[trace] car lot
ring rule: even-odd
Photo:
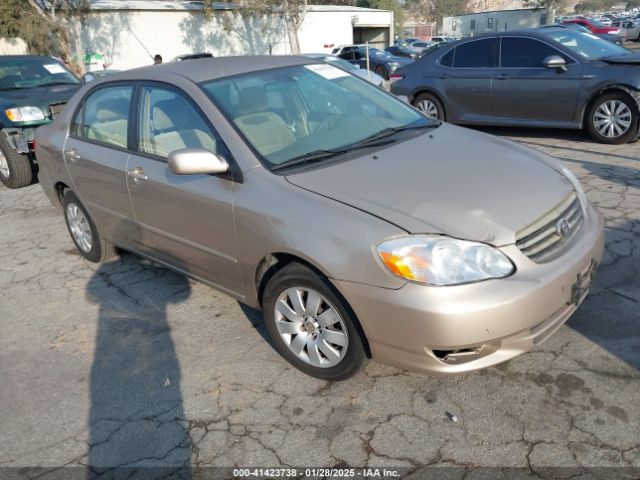
[[[361,373],[343,383],[322,382],[291,368],[265,341],[260,314],[217,292],[128,254],[101,266],[82,261],[66,232],[62,215],[48,203],[38,184],[21,190],[0,189],[0,226],[4,247],[0,252],[0,425],[0,467],[42,466],[59,476],[62,465],[178,466],[191,463],[194,470],[210,466],[275,466],[324,467],[341,464],[415,468],[436,463],[443,466],[523,467],[519,474],[576,475],[585,467],[624,467],[636,477],[640,471],[640,390],[640,336],[638,328],[640,293],[640,157],[638,143],[614,146],[593,143],[578,132],[514,129],[484,129],[561,158],[581,180],[589,197],[607,218],[607,248],[590,296],[571,320],[538,349],[497,367],[458,377],[428,377],[370,363]],[[546,468],[577,467],[548,474]],[[612,470],[588,470],[604,477]],[[460,478],[463,472],[450,470],[451,478]]]

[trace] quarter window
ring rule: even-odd
[[[129,86],[115,86],[102,88],[90,94],[84,102],[83,106],[78,112],[72,124],[71,133],[78,137],[124,148],[127,147],[128,120],[133,87]]]
[[[441,65],[447,67],[452,67],[453,65],[453,61],[455,48],[443,55],[439,62],[440,64]]]
[[[492,51],[493,39],[485,39],[468,42],[460,45],[455,48],[455,52],[453,60],[453,64],[454,68],[490,68],[493,66],[492,55]]]
[[[501,68],[542,68],[544,59],[550,56],[555,55],[561,56],[568,63],[571,61],[563,55],[556,49],[540,41],[528,38],[510,37],[503,37],[501,45]]]
[[[195,107],[181,94],[175,91],[159,87],[147,86],[142,89],[140,102],[139,137],[139,150],[145,153],[164,158],[171,152],[186,148],[199,148],[208,150],[214,153],[226,154],[226,151],[219,151],[222,147],[222,142],[218,140]]]

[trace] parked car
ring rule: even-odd
[[[325,53],[319,53],[315,54],[311,53],[312,54],[303,54],[302,56],[323,61],[347,71],[352,74],[360,77],[379,87],[384,87],[384,79],[375,73],[362,68],[338,57],[334,55],[330,55]]]
[[[624,37],[619,34],[594,34],[589,30],[581,25],[577,24],[565,24],[563,25],[556,25],[550,26],[553,28],[568,28],[572,29],[593,35],[620,46],[624,46]],[[539,27],[542,28],[551,28],[547,26]]]
[[[433,117],[460,124],[521,126],[585,129],[597,140],[604,143],[621,144],[639,137],[640,72],[640,55],[589,34],[566,28],[543,28],[484,35],[452,43],[400,70],[392,76],[391,92],[408,97],[411,103]]]
[[[535,347],[559,328],[583,301],[603,251],[603,220],[588,200],[575,177],[555,159],[511,142],[430,119],[400,100],[341,69],[300,57],[262,57],[206,59],[132,70],[84,86],[54,123],[40,128],[36,137],[38,153],[42,157],[41,186],[51,201],[62,208],[71,237],[83,258],[97,262],[114,255],[116,244],[210,285],[263,312],[266,329],[276,350],[295,367],[315,377],[337,381],[355,373],[369,355],[383,363],[425,372],[458,373],[494,365]]]
[[[633,40],[640,43],[640,26],[635,22],[631,20],[622,20],[620,21],[616,21],[612,23],[612,26],[617,27],[621,29],[621,34],[625,40]]]
[[[620,34],[622,30],[618,27],[606,26],[597,21],[593,19],[579,18],[580,19],[567,20],[562,23],[567,24],[577,24],[582,26],[586,28],[595,34]]]
[[[437,41],[436,43],[430,42],[419,41],[417,42],[412,43],[410,48],[419,54],[419,56],[428,48],[433,45],[437,44]]]
[[[80,80],[57,60],[49,57],[19,55],[17,56],[0,56],[0,182],[8,188],[20,188],[32,184],[37,178],[38,165],[33,150],[34,130],[40,125],[48,123],[58,115],[66,103],[81,85]]]
[[[384,51],[391,55],[399,57],[404,57],[416,60],[419,56],[419,52],[414,49],[399,46],[395,46],[387,47]]]
[[[448,43],[454,41],[455,41],[455,39],[451,37],[445,36],[434,36],[430,39],[430,43]]]
[[[363,69],[367,69],[367,49],[369,60],[369,69],[377,74],[386,80],[399,68],[412,62],[413,60],[406,58],[392,55],[380,50],[362,45],[356,45],[352,46],[346,46],[338,47],[333,50],[333,54],[358,66]]]
[[[87,83],[104,77],[110,75],[120,72],[120,70],[112,69],[106,69],[102,70],[92,71],[85,73],[82,77],[82,82]]]

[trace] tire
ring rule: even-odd
[[[34,183],[34,176],[33,167],[27,154],[22,154],[16,151],[10,143],[4,133],[0,132],[0,182],[8,188],[12,189],[16,189],[28,186]]]
[[[387,70],[384,66],[380,65],[377,65],[373,72],[380,76],[386,80],[389,80],[389,76]]]
[[[64,194],[63,201],[64,215],[69,233],[80,254],[86,259],[92,262],[100,262],[116,256],[117,252],[115,246],[100,235],[94,223],[85,208],[71,190],[67,190]],[[77,233],[78,224],[83,225],[82,229],[82,233],[86,234],[84,239],[90,243],[83,243],[82,236]],[[84,218],[83,223],[80,216]]]
[[[263,308],[265,325],[275,349],[291,364],[308,375],[325,380],[344,380],[355,374],[362,366],[366,360],[366,353],[353,314],[346,303],[328,280],[306,267],[296,263],[291,263],[273,275],[265,287],[262,304]],[[310,292],[315,292],[321,299],[316,312],[303,321],[300,315],[296,315],[294,304],[288,296],[288,292],[296,291],[296,287],[304,292],[301,297],[307,309],[307,313],[311,313]],[[280,305],[284,295],[289,311],[289,318],[276,311],[276,304]],[[302,345],[299,355],[295,353],[288,343]],[[322,362],[322,366],[312,365],[312,358]],[[296,332],[282,335],[279,328]],[[300,321],[288,321],[293,313]],[[333,319],[328,325],[324,322],[329,318]],[[305,328],[316,329],[314,334]],[[343,346],[333,342],[339,340]],[[332,354],[327,356],[324,352]]]
[[[601,143],[612,144],[623,144],[635,139],[638,133],[638,106],[634,100],[628,95],[622,92],[610,92],[599,96],[590,104],[584,121],[587,130],[591,137]],[[619,118],[616,122],[621,121],[629,122],[623,133],[617,135],[616,128],[623,128],[622,124],[618,123],[618,127],[614,127],[612,136],[609,135],[609,127],[606,126],[612,123],[601,123],[600,126],[595,126],[597,121],[606,122],[606,112],[613,106],[617,112],[621,105],[626,106]],[[606,128],[605,134],[601,133],[603,128]]]
[[[430,93],[422,93],[416,97],[412,103],[413,106],[431,118],[435,118],[442,121],[445,121],[445,113],[444,108],[441,101],[434,95]],[[433,114],[433,109],[431,114],[426,110],[432,105],[435,109],[435,114]]]

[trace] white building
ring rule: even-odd
[[[291,53],[283,15],[275,10],[273,14],[258,16],[242,15],[232,4],[216,3],[210,15],[204,15],[201,1],[188,2],[164,0],[93,0],[87,19],[79,28],[80,44],[85,53],[97,52],[105,56],[110,69],[126,69],[151,64],[153,55],[160,54],[166,62],[179,55],[200,52],[209,52],[216,56],[286,54]],[[388,46],[393,38],[393,12],[353,7],[324,6],[309,6],[298,33],[299,42],[302,53],[330,52],[333,46],[369,41],[377,46]]]
[[[528,9],[504,10],[472,13],[448,17],[443,17],[443,22],[442,31],[443,35],[455,37],[463,37],[486,33],[513,30],[525,28],[534,28],[546,25],[553,24],[553,15],[548,15],[547,10],[543,8],[532,8]]]

